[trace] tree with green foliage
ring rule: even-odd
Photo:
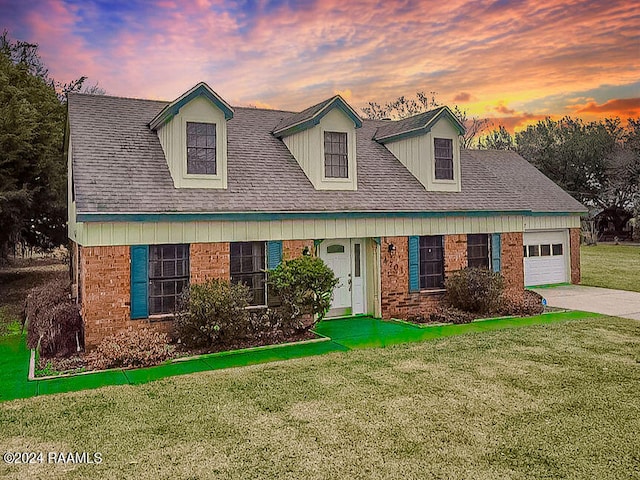
[[[86,77],[82,77],[68,84],[59,84],[49,77],[48,71],[39,57],[36,44],[20,41],[11,42],[6,31],[0,37],[0,257],[6,258],[9,250],[18,243],[46,250],[66,242],[66,161],[63,155],[63,143],[66,118],[66,92],[82,90]]]
[[[500,125],[498,128],[491,131],[487,134],[479,138],[477,145],[478,149],[508,150],[516,150],[515,138],[510,134],[504,126]]]
[[[436,92],[430,92],[427,94],[421,91],[416,93],[415,98],[408,98],[405,96],[401,96],[383,105],[376,102],[370,101],[361,110],[365,118],[377,120],[387,119],[394,120],[402,119],[422,113],[443,106],[436,99]],[[466,130],[465,134],[460,137],[462,148],[470,148],[473,144],[476,137],[486,128],[488,121],[477,117],[469,117],[468,112],[456,105],[451,109],[460,122],[464,125]]]

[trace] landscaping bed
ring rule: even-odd
[[[216,345],[210,348],[203,347],[199,348],[190,348],[177,344],[169,344],[172,348],[171,353],[164,362],[170,362],[184,358],[215,353],[243,350],[252,348],[304,342],[324,338],[309,330],[297,332],[288,335],[272,335],[266,338],[246,340],[228,345]],[[82,352],[68,357],[45,357],[39,356],[35,365],[35,377],[39,378],[53,376],[73,374],[95,371],[100,371],[100,369],[92,368],[90,356]],[[134,365],[122,368],[136,368]]]

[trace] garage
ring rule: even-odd
[[[525,232],[523,236],[524,250],[524,274],[525,286],[529,286],[564,283],[569,281],[569,262],[568,229],[548,231],[533,231]]]

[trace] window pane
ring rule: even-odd
[[[529,245],[528,248],[528,256],[531,257],[535,257],[539,256],[539,246],[537,245]]]
[[[189,281],[189,245],[151,245],[149,249],[149,314],[169,314],[174,311],[177,299]]]
[[[453,143],[452,139],[448,139],[434,138],[435,177],[437,179],[442,179],[453,180]]]
[[[361,254],[361,249],[360,251],[361,246],[359,243],[355,243],[357,244],[354,244],[354,277],[356,277],[357,278],[361,276],[361,258],[360,260]]]
[[[550,256],[551,254],[551,246],[548,244],[543,244],[545,245],[540,245],[540,255],[543,256]]]
[[[563,255],[563,245],[561,244],[553,244],[552,248],[553,254],[554,256],[558,255]]]
[[[216,131],[215,124],[190,122],[187,122],[187,174],[217,174],[216,157]]]
[[[325,177],[330,178],[348,178],[348,162],[347,133],[343,132],[324,132],[324,144],[325,166]]]
[[[489,268],[490,264],[489,259],[489,236],[486,234],[469,234],[467,237],[467,250],[468,266],[478,268]]]
[[[419,239],[420,270],[419,275],[421,289],[436,288],[442,288],[444,284],[444,270],[443,257],[442,236],[424,236]]]
[[[231,244],[230,253],[230,258],[231,282],[235,284],[245,284],[250,288],[252,297],[250,300],[250,305],[266,305],[265,242],[235,242]]]

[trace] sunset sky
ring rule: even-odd
[[[172,100],[201,80],[206,82],[230,104],[299,110],[339,93],[357,110],[371,100],[381,103],[420,91],[436,91],[438,101],[467,109],[470,114],[494,119],[494,123],[517,128],[545,117],[570,115],[588,120],[609,116],[640,117],[640,2],[632,0],[583,1],[379,1],[352,0],[292,1],[233,1],[211,0],[187,1],[85,0],[0,0],[0,27],[9,31],[10,38],[36,42],[52,77],[65,83],[84,74],[112,95]]]

